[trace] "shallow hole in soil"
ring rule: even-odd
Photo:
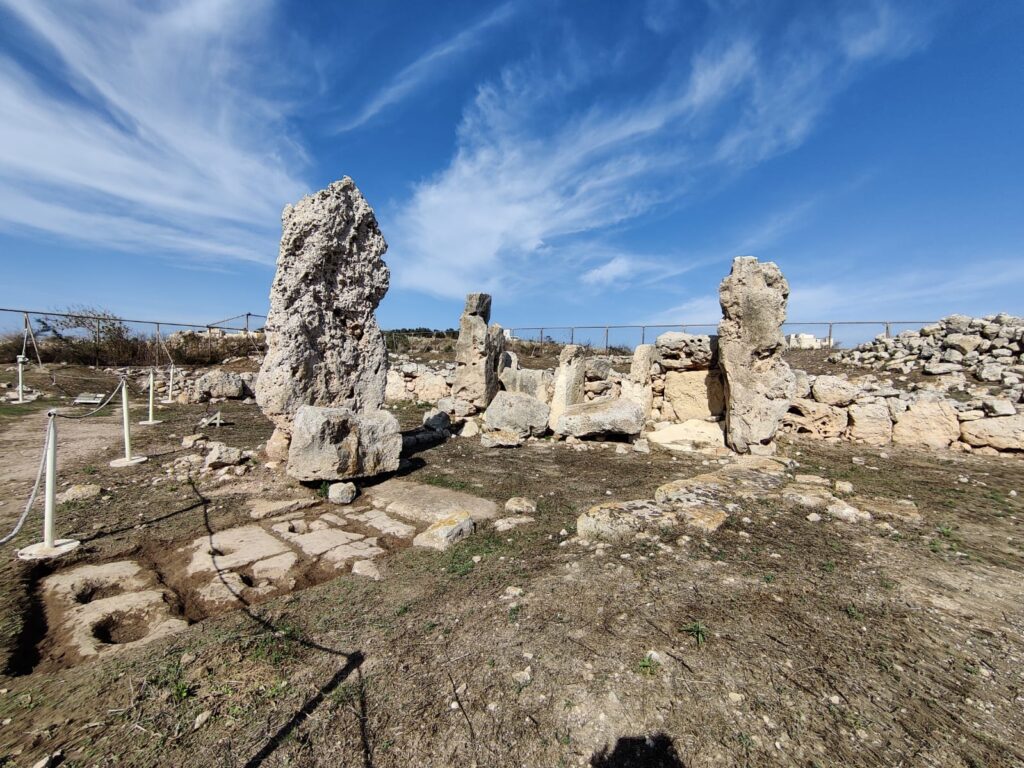
[[[80,604],[87,604],[94,601],[116,596],[123,593],[123,589],[120,585],[114,584],[103,585],[91,584],[86,584],[74,594],[74,600]]]
[[[100,642],[110,645],[117,645],[129,643],[143,639],[149,632],[149,625],[142,617],[126,614],[115,614],[104,619],[93,627],[93,634]]]

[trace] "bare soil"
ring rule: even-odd
[[[56,567],[155,556],[202,535],[246,522],[249,498],[277,481],[265,468],[226,484],[154,482],[207,409],[200,405],[163,408],[164,425],[135,429],[136,450],[153,458],[124,471],[108,468],[110,438],[86,437],[60,461],[63,481],[101,484],[110,498],[60,507],[59,533],[82,539],[82,547],[56,564],[31,566],[13,559],[13,550],[38,538],[38,516],[5,551],[0,567],[0,651],[6,672],[0,684],[0,752],[4,764],[26,766],[60,749],[65,765],[379,766],[762,766],[1024,766],[1024,577],[1023,502],[1024,464],[1018,459],[871,449],[801,440],[781,447],[805,472],[852,482],[860,495],[917,502],[921,524],[891,519],[856,525],[806,519],[807,510],[756,500],[735,508],[724,526],[711,536],[682,530],[678,539],[597,548],[574,540],[575,517],[597,502],[649,497],[662,482],[708,471],[704,457],[616,452],[616,444],[583,453],[544,439],[514,450],[483,449],[477,439],[456,439],[410,456],[409,479],[467,491],[501,503],[515,495],[538,500],[537,523],[500,535],[487,526],[446,553],[409,547],[388,556],[380,583],[347,574],[263,603],[194,622],[188,630],[138,649],[70,667],[50,668],[38,663],[47,628],[40,623],[37,584]],[[22,466],[5,485],[1,521],[8,522],[39,457],[28,440],[37,411],[0,421],[5,454]],[[217,404],[232,423],[211,436],[238,448],[256,448],[272,430],[253,405]],[[418,425],[421,410],[405,405],[399,415],[408,429]],[[13,451],[6,440],[20,429],[27,442]]]

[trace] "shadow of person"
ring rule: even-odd
[[[609,753],[607,745],[593,755],[590,762],[591,768],[685,768],[685,764],[681,762],[676,752],[672,739],[663,733],[648,736],[622,737],[617,740],[613,750]]]

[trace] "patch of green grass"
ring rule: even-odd
[[[91,465],[84,466],[82,469],[83,474],[88,475],[93,475],[98,471],[96,467]]]
[[[829,560],[821,564],[821,569],[826,573],[834,573],[836,569],[836,565],[834,561]]]
[[[520,615],[521,609],[519,605],[514,605],[509,608],[508,613],[508,622],[512,624],[518,621]]]
[[[660,668],[660,664],[655,660],[646,655],[638,662],[638,670],[641,675],[655,675]]]
[[[297,652],[297,645],[302,636],[301,631],[293,625],[285,622],[280,624],[275,632],[265,632],[253,641],[249,650],[249,656],[255,660],[264,661],[275,666],[293,658]]]
[[[695,641],[698,647],[707,642],[707,628],[698,620],[683,626],[681,631],[691,636]]]
[[[447,488],[453,490],[465,490],[469,488],[469,483],[446,476],[442,475],[427,475],[417,478],[422,482],[435,486]]]
[[[769,572],[764,575],[763,579],[766,584],[770,584],[774,582],[776,577],[774,573]]]
[[[859,621],[864,618],[863,614],[860,612],[854,604],[850,603],[845,606],[843,610],[850,618]]]
[[[322,499],[327,499],[329,495],[329,491],[331,483],[325,479],[321,483],[316,492],[317,496]]]

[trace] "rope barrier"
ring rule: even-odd
[[[44,437],[43,448],[39,467],[34,485],[25,508],[11,533],[0,539],[0,545],[5,544],[14,538],[21,530],[37,497],[40,485],[44,474],[49,446],[50,428],[50,423],[56,414],[54,410],[48,414],[48,419]]]
[[[72,419],[80,419],[89,417],[97,413],[108,405],[121,389],[126,380],[122,378],[117,386],[104,402],[95,409],[85,414],[62,414],[54,412],[55,415],[61,418]]]

